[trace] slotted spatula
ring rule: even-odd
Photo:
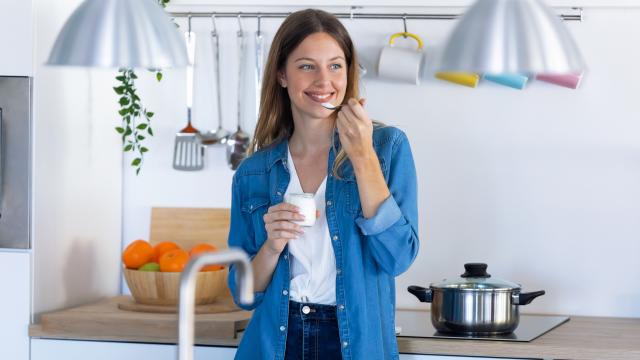
[[[189,29],[185,34],[189,63],[186,70],[187,96],[187,116],[188,122],[186,127],[176,133],[174,151],[173,168],[177,170],[186,171],[195,171],[203,169],[205,152],[204,146],[199,142],[197,136],[200,132],[191,125],[191,115],[193,102],[195,51],[196,38],[195,33],[191,31],[190,23],[191,19],[189,17]]]

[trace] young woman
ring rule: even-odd
[[[337,18],[323,11],[309,9],[294,13],[286,18],[274,38],[267,61],[261,100],[261,109],[249,157],[242,162],[233,179],[229,246],[242,248],[251,256],[254,276],[255,300],[251,305],[239,305],[254,312],[237,352],[236,359],[398,359],[394,324],[395,302],[395,277],[407,270],[418,252],[416,174],[410,147],[406,135],[396,128],[374,125],[363,106],[365,100],[358,100],[358,64],[353,44],[346,30]],[[304,218],[297,207],[282,201],[287,193],[313,193],[319,214],[314,226],[303,228],[295,222]],[[229,285],[237,304],[236,268],[230,266]],[[326,102],[343,105],[339,110],[329,110],[320,105]]]

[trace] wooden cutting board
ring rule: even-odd
[[[153,207],[151,211],[150,236],[149,242],[154,245],[163,241],[172,241],[178,244],[185,249],[189,249],[193,246],[199,243],[211,243],[219,249],[228,248],[227,243],[230,224],[230,209],[226,208],[181,208]]]
[[[178,314],[140,312],[121,310],[117,303],[126,302],[126,296],[119,296],[99,302],[60,311],[43,314],[40,320],[42,331],[58,336],[72,338],[92,334],[93,338],[120,341],[135,341],[177,343],[178,330]],[[197,343],[206,343],[214,339],[236,339],[239,331],[244,330],[253,312],[240,310],[231,312],[208,314],[198,314],[195,318],[195,337]]]

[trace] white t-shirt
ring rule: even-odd
[[[335,289],[336,285],[336,264],[325,212],[325,193],[327,177],[325,177],[314,196],[319,216],[313,226],[303,228],[305,233],[297,238],[288,242],[291,268],[290,299],[299,302],[306,302],[330,305],[336,305]],[[288,149],[288,167],[290,174],[290,181],[285,193],[304,193],[290,152]]]

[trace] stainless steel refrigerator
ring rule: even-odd
[[[0,248],[27,249],[31,247],[30,234],[31,223],[30,219],[31,189],[31,140],[32,129],[31,124],[32,94],[31,77],[0,77]]]

